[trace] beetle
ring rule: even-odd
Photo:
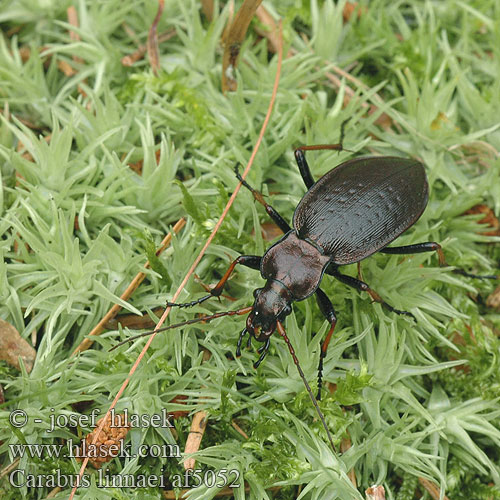
[[[321,420],[333,449],[333,439],[317,402],[321,397],[323,362],[336,325],[336,316],[332,303],[319,286],[325,273],[347,285],[367,293],[389,311],[414,318],[410,312],[399,310],[390,305],[364,281],[338,272],[340,266],[357,263],[377,252],[389,254],[410,254],[436,251],[440,266],[447,266],[441,246],[434,241],[394,247],[387,246],[419,219],[428,203],[428,184],[424,166],[417,160],[388,156],[354,158],[338,165],[315,182],[305,156],[305,151],[326,149],[339,151],[343,149],[341,142],[337,144],[303,146],[295,149],[295,158],[302,178],[308,190],[295,209],[292,226],[266,201],[261,193],[250,186],[240,175],[236,166],[235,172],[238,179],[252,194],[255,200],[262,204],[271,218],[284,233],[283,237],[266,251],[263,256],[241,255],[235,259],[209,294],[188,303],[166,303],[167,307],[190,307],[222,294],[223,288],[238,263],[259,271],[266,282],[264,286],[255,290],[253,305],[238,310],[221,312],[196,318],[135,336],[117,344],[113,348],[146,335],[224,316],[248,314],[245,327],[240,333],[235,354],[240,357],[243,338],[248,334],[248,346],[253,338],[263,344],[258,350],[260,356],[254,364],[255,369],[262,362],[269,349],[271,336],[276,330],[284,339],[311,399]],[[292,312],[292,302],[304,300],[313,295],[330,326],[321,346],[318,370],[318,392],[315,398],[302,370],[297,357],[283,326],[284,319]],[[477,276],[460,269],[453,269],[455,273],[474,278],[498,279],[494,275]]]
[[[440,266],[447,266],[440,244],[433,241],[403,246],[391,247],[387,246],[419,219],[428,202],[428,184],[424,166],[418,160],[387,156],[354,158],[338,165],[315,182],[306,159],[305,151],[326,149],[342,151],[342,144],[302,146],[295,150],[295,158],[302,178],[308,190],[295,209],[292,226],[264,199],[263,195],[243,180],[236,167],[237,178],[253,195],[254,199],[263,205],[271,218],[285,235],[262,255],[241,255],[233,261],[226,272],[209,294],[194,301],[182,304],[167,302],[167,306],[187,307],[199,304],[212,297],[219,297],[230,275],[238,264],[260,271],[262,278],[266,280],[264,287],[254,290],[254,304],[231,314],[248,314],[245,327],[238,338],[236,355],[240,357],[242,341],[248,332],[248,345],[252,337],[263,344],[259,349],[260,356],[253,366],[258,367],[269,350],[270,338],[276,329],[283,336],[291,348],[282,324],[292,310],[292,302],[305,300],[314,294],[322,313],[331,325],[322,343],[318,369],[318,391],[317,400],[321,398],[323,362],[337,321],[332,303],[320,287],[324,274],[330,275],[347,285],[368,293],[372,299],[394,313],[413,317],[412,313],[394,308],[364,282],[338,271],[339,266],[357,263],[377,252],[389,254],[411,254],[434,251],[438,253]],[[483,278],[496,278],[496,276],[477,276],[458,269],[453,271],[465,276]],[[297,365],[295,354],[291,351]]]

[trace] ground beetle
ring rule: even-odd
[[[315,182],[305,157],[305,151],[326,149],[341,150],[342,144],[325,145],[304,146],[295,150],[295,158],[304,182],[308,190],[297,206],[293,218],[293,229],[264,199],[261,193],[253,189],[235,170],[238,178],[252,193],[255,199],[264,206],[268,214],[285,234],[281,239],[267,250],[263,256],[243,255],[236,258],[210,294],[189,303],[179,304],[167,302],[167,306],[189,307],[201,303],[210,298],[220,296],[229,277],[238,263],[260,271],[266,281],[265,287],[254,290],[254,306],[229,312],[233,314],[249,314],[244,328],[239,337],[236,354],[240,355],[242,342],[245,335],[264,343],[259,350],[260,357],[254,366],[259,366],[269,349],[270,337],[276,329],[283,336],[283,320],[290,314],[292,302],[303,300],[315,293],[321,311],[331,326],[322,344],[318,372],[318,398],[320,400],[323,362],[336,324],[335,311],[329,299],[319,286],[325,273],[358,290],[368,292],[373,299],[392,312],[413,317],[411,313],[393,308],[363,281],[340,273],[339,266],[356,263],[376,252],[391,254],[410,254],[434,251],[438,252],[440,265],[445,266],[446,262],[440,245],[436,241],[396,247],[386,247],[417,221],[425,209],[428,199],[428,185],[424,166],[416,160],[388,156],[355,158],[340,164]],[[456,268],[455,272],[469,277],[493,278],[497,276],[476,276]]]
[[[340,273],[338,267],[355,263],[377,252],[389,254],[410,254],[437,251],[441,267],[447,265],[440,245],[434,241],[396,247],[386,247],[417,221],[425,209],[428,199],[428,185],[424,167],[419,161],[389,156],[355,158],[340,164],[315,182],[305,157],[306,150],[342,150],[342,144],[304,146],[295,150],[295,158],[304,182],[308,190],[295,209],[292,228],[265,199],[262,194],[254,189],[235,170],[238,178],[252,193],[255,199],[264,206],[268,214],[285,234],[261,256],[243,255],[234,260],[224,275],[208,295],[192,302],[181,304],[167,302],[167,306],[187,307],[199,304],[212,297],[219,297],[229,277],[238,263],[259,271],[266,282],[263,288],[255,289],[253,306],[194,319],[158,330],[163,330],[229,315],[248,314],[246,325],[238,339],[236,354],[240,355],[242,341],[248,332],[248,345],[252,337],[263,344],[259,349],[260,356],[254,367],[261,363],[269,349],[271,335],[277,329],[285,341],[332,443],[328,429],[300,366],[282,324],[286,316],[290,314],[292,302],[304,300],[315,293],[321,311],[331,326],[322,344],[318,370],[318,400],[321,395],[323,361],[336,324],[335,312],[331,302],[319,286],[325,273],[358,290],[368,292],[373,299],[392,312],[413,317],[411,313],[396,309],[387,303],[363,281]],[[495,279],[497,276],[477,276],[455,268],[456,273],[470,277]]]

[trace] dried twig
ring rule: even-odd
[[[6,476],[12,471],[17,468],[20,462],[20,458],[16,458],[12,463],[6,466],[1,470],[0,471],[0,479],[1,479]]]
[[[487,306],[495,309],[500,310],[500,286],[498,286],[488,297],[486,301]]]
[[[259,35],[267,39],[268,43],[268,50],[273,53],[277,53],[277,48],[279,45],[279,36],[277,28],[277,23],[267,9],[261,4],[257,9],[255,14],[264,27],[266,29],[256,28],[255,30]],[[287,57],[290,57],[293,53],[291,49],[287,52]]]
[[[212,21],[213,17],[214,9],[214,1],[212,0],[201,0],[202,8],[202,12],[209,22]]]
[[[75,6],[70,6],[67,10],[68,23],[73,26],[77,28],[79,27],[78,15]],[[69,31],[70,39],[73,41],[80,41],[80,37],[77,32],[71,30]],[[84,61],[83,59],[73,54],[73,60],[81,65]]]
[[[424,477],[419,477],[418,480],[421,485],[429,494],[434,500],[438,500],[441,498],[440,494],[440,488],[435,484],[427,479],[423,478]],[[445,494],[442,498],[444,500],[449,500],[449,499]]]
[[[147,50],[150,63],[154,74],[157,76],[160,68],[159,61],[159,57],[158,36],[157,29],[160,18],[164,9],[164,0],[158,0],[158,10],[154,20],[150,28],[148,36],[147,45]]]
[[[55,487],[54,489],[50,491],[51,492],[47,495],[46,499],[54,498],[62,489],[61,487]]]
[[[249,25],[254,15],[262,0],[245,0],[236,14],[224,39],[224,51],[222,65],[222,92],[232,91],[236,90],[236,81],[234,77],[234,71],[237,67],[241,44],[244,40]]]
[[[207,411],[200,411],[194,415],[188,436],[186,441],[185,452],[187,454],[195,453],[200,447],[201,443],[207,424]],[[185,470],[194,469],[195,463],[195,459],[190,457],[184,461],[184,466]]]
[[[469,209],[470,210],[465,211],[463,215],[478,215],[482,213],[483,217],[477,221],[477,224],[486,224],[493,230],[487,231],[478,231],[478,235],[479,234],[486,236],[500,236],[500,221],[495,215],[494,211],[486,205],[482,204],[478,204]]]
[[[344,453],[351,448],[352,444],[350,438],[346,437],[348,438],[344,438],[341,440],[340,449],[342,454]],[[348,472],[348,476],[350,480],[354,487],[355,488],[357,488],[357,481],[355,471],[356,470],[352,469]]]
[[[67,10],[68,23],[77,28],[79,25],[77,12],[75,6],[70,6]],[[71,76],[76,73],[76,70],[70,71],[70,64],[61,62],[57,67],[67,76]],[[69,33],[71,40],[75,41],[79,41],[80,37],[76,31],[70,30]],[[84,62],[83,58],[73,55],[73,61],[77,64],[83,64]],[[80,94],[84,97],[88,96],[80,85],[78,85],[77,89]]]
[[[143,58],[146,53],[148,49],[147,45],[140,44],[136,51],[131,54],[124,56],[121,60],[122,66],[132,66],[136,62]],[[175,28],[171,28],[171,29],[159,35],[158,36],[158,44],[165,42],[174,37],[177,33]]]
[[[374,485],[369,488],[365,490],[366,500],[384,500],[386,499],[384,486],[378,485]]]
[[[231,423],[233,428],[246,439],[247,439],[248,441],[249,437],[233,419]]]

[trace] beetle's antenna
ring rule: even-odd
[[[251,306],[240,309],[231,311],[221,312],[211,315],[204,316],[196,318],[179,323],[171,325],[151,331],[146,332],[130,337],[125,340],[120,342],[108,350],[112,351],[122,345],[140,338],[151,335],[154,333],[160,332],[196,323],[198,322],[209,321],[225,316],[242,315],[249,313],[252,309],[252,306]]]
[[[277,321],[277,329],[278,333],[282,336],[285,341],[302,380],[321,421],[326,432],[329,441],[334,452],[337,452],[330,432],[326,423],[325,418],[312,391],[302,370],[297,357],[289,339],[283,326],[280,321]]]

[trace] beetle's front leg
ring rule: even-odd
[[[215,287],[211,290],[210,294],[188,303],[176,303],[168,302],[166,303],[167,307],[190,307],[201,303],[212,297],[219,297],[222,293],[224,287],[234,269],[237,264],[241,264],[247,267],[254,269],[259,270],[262,257],[253,255],[241,255],[233,261],[224,275]]]
[[[239,173],[238,167],[236,165],[235,170],[236,176],[243,186],[250,190],[255,200],[257,201],[265,207],[266,211],[271,218],[276,224],[284,233],[288,233],[291,229],[289,225],[279,213],[270,205],[266,202],[263,195],[252,187],[243,179]]]

